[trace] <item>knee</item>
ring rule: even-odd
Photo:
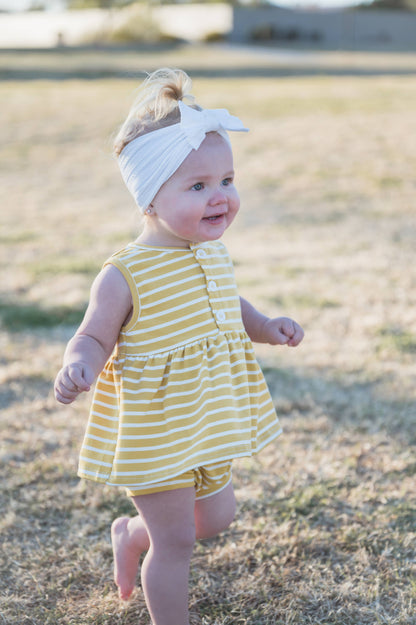
[[[234,498],[233,500],[229,507],[224,512],[223,518],[221,520],[221,524],[222,526],[220,530],[221,531],[225,530],[231,525],[235,518],[236,514],[236,502]]]
[[[214,537],[229,527],[235,518],[236,510],[236,504],[234,498],[227,506],[217,509],[213,512],[209,513],[205,510],[199,514],[196,514],[196,532],[197,538],[201,539]]]
[[[169,527],[164,534],[157,542],[158,547],[166,553],[175,553],[177,558],[181,556],[185,557],[192,553],[196,539],[196,532],[194,524],[182,524],[184,525],[173,526]]]
[[[219,516],[218,521],[218,532],[224,531],[231,525],[235,518],[236,512],[236,502],[234,498],[222,512]]]

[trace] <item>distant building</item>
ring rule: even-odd
[[[294,10],[269,6],[257,7],[233,7],[233,28],[230,34],[230,40],[234,42],[274,42],[280,44],[316,45],[331,49],[389,49],[393,50],[416,49],[416,13],[404,11],[384,10],[353,10],[349,9],[317,10]]]

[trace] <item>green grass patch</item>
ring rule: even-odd
[[[342,305],[340,302],[324,297],[319,297],[306,292],[302,293],[273,296],[269,298],[269,301],[285,309],[301,308],[324,309],[337,308]]]
[[[416,354],[416,335],[406,329],[396,326],[382,326],[378,331],[379,342],[378,347],[379,351],[387,350],[389,351],[393,350],[405,354]]]
[[[0,234],[0,244],[17,244],[24,243],[28,241],[32,241],[37,239],[39,235],[33,231],[19,231],[17,232],[4,232]]]
[[[35,304],[29,304],[10,302],[0,302],[0,321],[4,329],[13,332],[17,332],[30,329],[43,328],[51,328],[61,325],[68,325],[70,326],[79,324],[82,319],[86,309],[67,306],[45,307]]]
[[[91,260],[73,259],[70,258],[62,260],[58,260],[55,258],[51,258],[51,259],[31,264],[28,268],[35,279],[49,275],[57,275],[78,274],[93,277],[100,271],[100,264]]]

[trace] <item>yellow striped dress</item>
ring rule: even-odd
[[[132,243],[106,261],[120,270],[130,287],[133,300],[133,315],[121,330],[115,350],[97,381],[88,424],[80,455],[79,475],[84,478],[132,489],[157,483],[201,466],[256,453],[281,433],[281,429],[267,386],[255,357],[252,345],[244,329],[231,260],[223,244],[216,241],[191,245],[190,249],[153,247]]]

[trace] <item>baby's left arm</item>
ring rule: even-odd
[[[300,325],[291,319],[286,317],[270,318],[256,310],[248,301],[240,297],[241,312],[244,326],[248,335],[253,342],[264,343],[268,343],[274,345],[280,345],[297,346],[302,340],[304,336],[304,332]]]

